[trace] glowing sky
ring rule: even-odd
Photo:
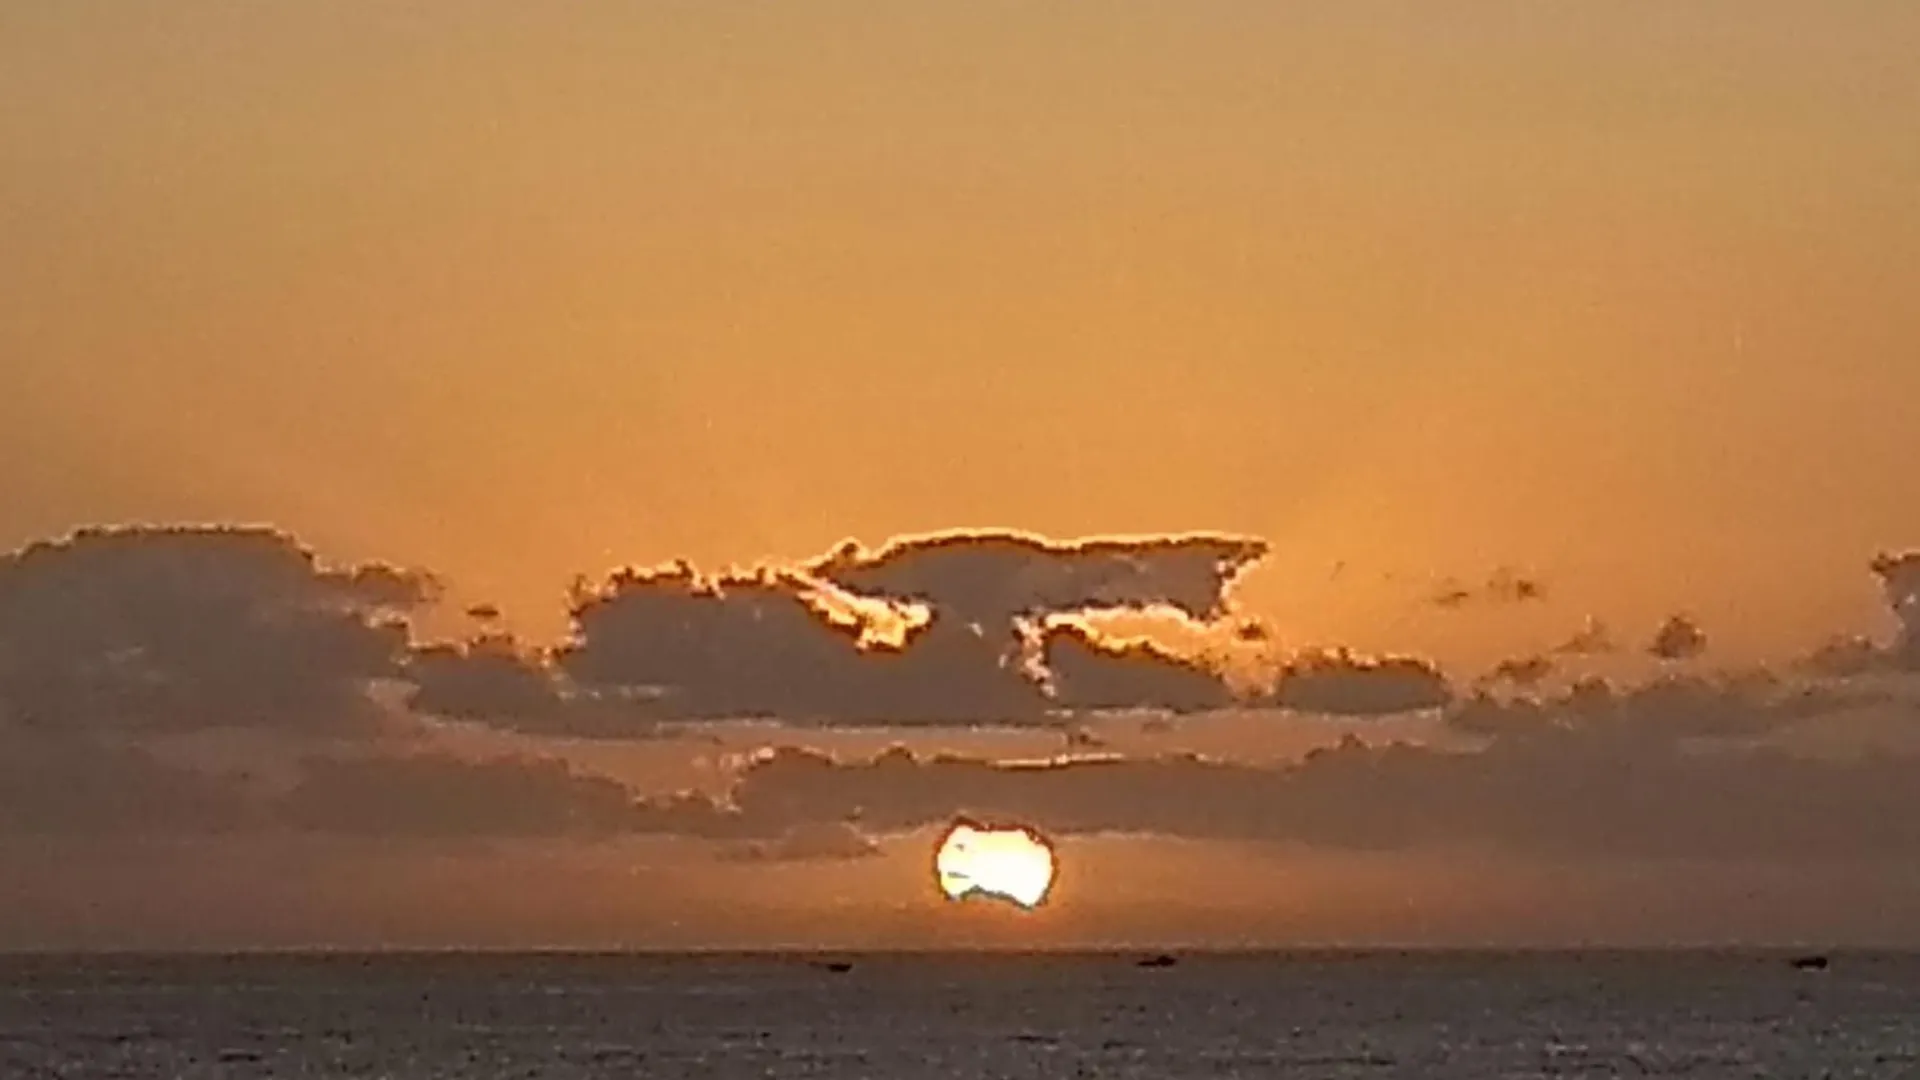
[[[1919,545],[1920,379],[1920,7],[1901,0],[1519,3],[790,3],[114,3],[0,5],[0,550],[100,522],[271,522],[340,562],[387,559],[443,574],[456,602],[419,618],[432,631],[461,630],[460,606],[486,600],[530,641],[562,637],[568,581],[681,557],[707,568],[815,558],[836,544],[958,527],[1012,527],[1058,537],[1222,529],[1271,546],[1236,596],[1283,644],[1413,652],[1467,673],[1553,645],[1596,616],[1637,646],[1674,612],[1699,619],[1717,660],[1783,662],[1831,634],[1888,631],[1872,554]],[[707,778],[721,750],[679,746],[569,748],[628,777]],[[1261,760],[1335,735],[1228,720],[1188,733],[1193,745]],[[1426,598],[1506,566],[1546,584],[1539,602],[1438,607]],[[1306,861],[1250,891],[1269,912],[1303,878],[1333,897],[1378,871]],[[796,876],[828,906],[843,880],[774,858],[713,872]],[[911,881],[911,854],[860,863],[871,881]],[[618,915],[573,910],[571,925],[616,927]],[[1466,880],[1442,864],[1420,864],[1424,883]],[[82,882],[28,902],[56,913]],[[977,751],[992,735],[941,736]]]

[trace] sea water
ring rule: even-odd
[[[0,1078],[133,1077],[613,1078],[744,1077],[954,1078],[1421,1077],[1920,1077],[1920,956],[1840,953],[1825,970],[1798,969],[1783,956],[1761,953],[1413,953],[1185,955],[1152,967],[1131,955],[526,955],[496,954],[0,958]]]

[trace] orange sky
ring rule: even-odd
[[[7,210],[0,350],[14,374],[0,413],[0,535],[13,542],[89,521],[152,517],[274,520],[332,550],[423,560],[549,627],[569,574],[685,554],[702,562],[811,555],[843,537],[995,523],[1059,534],[1217,527],[1257,532],[1277,545],[1258,598],[1306,632],[1383,639],[1383,612],[1315,584],[1331,561],[1409,573],[1473,573],[1506,560],[1558,575],[1584,606],[1754,605],[1753,635],[1864,602],[1859,560],[1920,532],[1920,508],[1902,495],[1920,439],[1891,406],[1920,390],[1916,280],[1920,15],[1902,3],[1625,5],[1582,13],[1501,5],[1343,4],[1334,9],[1116,4],[1082,12],[990,3],[943,11],[875,4],[701,5],[272,5],[196,2],[140,10],[81,2],[7,13],[0,41],[0,184]]]
[[[1786,656],[1831,632],[1887,629],[1868,558],[1920,541],[1920,429],[1908,415],[1920,394],[1920,6],[1889,0],[1523,5],[1497,3],[967,5],[662,3],[265,4],[204,0],[147,5],[68,0],[0,9],[0,288],[0,549],[100,521],[270,521],[339,559],[383,558],[429,566],[536,638],[560,635],[568,578],[684,556],[703,566],[816,556],[841,539],[996,525],[1060,536],[1218,529],[1266,537],[1273,549],[1240,594],[1288,643],[1415,651],[1472,669],[1564,637],[1593,614],[1639,639],[1670,611],[1696,613],[1728,660]],[[1420,602],[1443,576],[1477,579],[1506,564],[1548,583],[1546,604],[1448,614]]]

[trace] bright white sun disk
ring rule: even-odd
[[[956,823],[943,838],[936,852],[935,865],[941,890],[951,900],[962,900],[974,894],[1010,901],[1024,908],[1034,908],[1046,898],[1056,873],[1056,858],[1051,845],[1034,831],[1023,827],[990,828],[963,821]]]

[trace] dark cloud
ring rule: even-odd
[[[1589,615],[1578,631],[1554,648],[1554,652],[1561,655],[1581,656],[1600,655],[1616,652],[1617,648],[1610,629],[1605,623]]]
[[[1891,652],[1901,667],[1920,668],[1920,551],[1897,555],[1880,555],[1870,564],[1872,572],[1880,579],[1887,603],[1899,625],[1898,634]]]
[[[1554,660],[1544,656],[1535,655],[1524,657],[1509,658],[1498,663],[1486,676],[1486,681],[1524,687],[1534,686],[1548,678],[1555,670]]]
[[[298,830],[374,837],[461,838],[603,837],[642,830],[644,810],[627,787],[610,779],[578,773],[561,760],[524,757],[502,757],[478,761],[429,753],[412,755],[308,759],[296,784],[277,803],[279,821]]]
[[[1833,637],[1816,648],[1799,662],[1801,667],[1812,674],[1828,678],[1841,679],[1851,678],[1882,670],[1889,666],[1891,653],[1865,636]]]
[[[768,755],[742,775],[730,813],[758,822],[857,821],[880,834],[939,824],[961,816],[1025,822],[1052,834],[1129,833],[1198,839],[1293,842],[1331,850],[1487,849],[1552,859],[1659,858],[1814,861],[1857,858],[1908,860],[1920,855],[1920,792],[1910,780],[1920,760],[1876,757],[1843,761],[1807,759],[1755,746],[1704,754],[1670,741],[1605,739],[1581,731],[1551,730],[1531,739],[1497,740],[1483,751],[1453,752],[1402,744],[1372,747],[1350,737],[1293,765],[1270,766],[1214,761],[1191,756],[1007,764],[953,757],[918,758],[898,749],[867,761],[839,762],[820,754],[790,750]]]
[[[271,823],[300,832],[352,837],[464,840],[665,835],[725,842],[724,857],[766,861],[858,857],[872,849],[869,836],[939,823],[956,816],[1029,822],[1052,833],[1131,832],[1200,839],[1294,841],[1335,849],[1391,849],[1479,845],[1561,856],[1811,857],[1830,844],[1834,853],[1890,854],[1887,844],[1920,844],[1920,830],[1895,824],[1896,839],[1831,837],[1778,807],[1783,802],[1834,814],[1833,831],[1920,816],[1920,792],[1903,781],[1917,761],[1813,762],[1739,743],[1710,755],[1687,750],[1689,738],[1750,739],[1860,702],[1835,691],[1751,676],[1717,681],[1672,678],[1624,691],[1589,680],[1554,698],[1501,702],[1476,694],[1448,709],[1447,721],[1459,731],[1494,736],[1482,751],[1454,752],[1404,745],[1370,747],[1351,739],[1290,766],[1237,764],[1184,756],[1138,759],[1106,757],[1010,764],[954,756],[918,757],[899,748],[858,763],[795,748],[766,751],[746,767],[726,802],[688,793],[640,800],[624,785],[546,758],[502,757],[478,761],[441,754],[312,758],[303,762],[295,784],[279,796],[249,799],[236,782],[167,766],[145,754],[70,740],[8,746],[0,769],[0,832],[217,831]]]
[[[1107,741],[1087,728],[1075,725],[1065,730],[1063,734],[1064,745],[1069,752],[1075,752],[1093,750],[1104,750],[1109,745]]]
[[[862,644],[866,628],[856,621],[835,621],[804,580],[792,575],[771,574],[706,580],[684,566],[668,570],[618,573],[603,588],[577,599],[574,610],[575,638],[558,656],[561,670],[583,689],[651,703],[652,715],[681,719],[763,717],[799,722],[928,724],[1033,721],[1049,704],[1037,685],[1020,669],[1020,642],[1009,634],[978,630],[939,613],[910,631],[902,645]]]
[[[1814,718],[1879,702],[1876,695],[1818,685],[1793,684],[1765,672],[1733,677],[1668,677],[1622,690],[1600,679],[1582,679],[1557,696],[1500,700],[1482,692],[1462,699],[1446,712],[1448,726],[1467,734],[1518,739],[1574,733],[1611,741],[1666,742],[1698,738],[1755,739]]]
[[[1496,696],[1541,682],[1554,668],[1545,655],[1508,661],[1463,699],[1430,661],[1323,651],[1296,656],[1248,706],[1357,718],[1439,710],[1451,732],[1484,739],[1476,752],[1347,743],[1289,767],[1114,757],[1024,765],[892,753],[858,764],[787,750],[750,764],[728,801],[685,795],[640,799],[624,785],[547,759],[337,754],[302,760],[287,789],[176,765],[145,740],[233,727],[330,737],[372,730],[383,715],[369,691],[390,681],[414,711],[532,735],[641,737],[674,720],[764,716],[796,724],[1056,724],[1074,752],[1101,749],[1098,740],[1074,731],[1075,713],[1145,708],[1181,713],[1228,707],[1236,698],[1216,669],[1150,641],[1107,638],[1090,610],[1173,608],[1194,619],[1222,619],[1231,583],[1265,545],[1225,536],[1055,543],[1015,534],[959,534],[899,542],[872,554],[850,547],[807,569],[704,578],[688,567],[622,572],[573,594],[574,637],[549,655],[492,630],[459,644],[411,645],[404,617],[440,593],[434,578],[387,566],[325,567],[287,535],[256,528],[92,530],[0,558],[0,833],[191,833],[269,827],[345,836],[446,838],[671,835],[722,841],[740,859],[858,857],[872,834],[961,814],[1029,819],[1047,828],[1377,847],[1467,842],[1578,854],[1800,852],[1821,836],[1837,850],[1894,851],[1919,825],[1851,840],[1837,831],[1920,811],[1885,760],[1817,763],[1764,747],[1772,735],[1857,706],[1910,708],[1838,682],[1804,684],[1766,675],[1664,678],[1631,689],[1586,679],[1553,696]],[[1874,562],[1901,634],[1891,647],[1857,639],[1824,648],[1805,669],[1844,677],[1902,665],[1915,651],[1920,555]],[[1701,629],[1679,615],[1660,629],[1651,651],[1678,660],[1705,649]],[[1605,629],[1592,621],[1565,653],[1605,648]],[[1774,805],[1804,803],[1833,822],[1794,822]]]
[[[1512,603],[1523,603],[1542,600],[1546,594],[1546,586],[1537,579],[1519,574],[1507,568],[1497,569],[1488,582],[1485,591],[1492,599]]]
[[[1546,592],[1544,584],[1535,578],[1523,575],[1506,566],[1494,570],[1484,582],[1470,585],[1451,578],[1444,581],[1429,599],[1432,604],[1443,608],[1456,609],[1477,603],[1494,604],[1518,604],[1545,600]]]
[[[336,589],[343,596],[350,596],[361,606],[405,610],[433,601],[442,594],[443,588],[438,578],[430,573],[376,562],[358,565],[344,570],[325,570],[319,575],[331,589]],[[260,535],[279,538],[279,543],[292,544],[292,538],[266,530],[258,530]],[[304,557],[311,564],[311,555]],[[207,530],[187,530],[203,533]]]
[[[1451,729],[1472,736],[1502,739],[1516,739],[1565,728],[1565,713],[1558,703],[1530,697],[1503,699],[1481,691],[1466,696],[1449,707],[1444,720]]]
[[[796,723],[937,725],[1051,722],[1059,706],[1203,708],[1229,698],[1212,674],[1154,645],[1110,646],[1087,635],[1036,631],[1052,616],[1084,610],[1174,608],[1195,619],[1221,616],[1232,581],[1266,549],[1255,539],[1201,535],[1057,542],[1013,533],[957,533],[898,541],[872,553],[850,545],[804,569],[703,577],[685,564],[654,571],[620,571],[599,587],[577,586],[572,599],[575,635],[552,655],[522,648],[495,628],[500,612],[485,603],[467,609],[484,632],[471,642],[413,647],[403,615],[443,592],[436,578],[382,564],[328,568],[284,533],[245,528],[141,529],[87,531],[61,543],[37,545],[0,562],[0,723],[127,732],[176,732],[239,726],[329,736],[375,731],[385,716],[368,693],[382,679],[405,684],[404,701],[419,713],[531,734],[631,737],[655,734],[663,721],[763,717]],[[1058,678],[1043,668],[1049,655],[1060,660]],[[1063,702],[1050,697],[1048,686],[1066,687]]]
[[[807,862],[842,861],[873,857],[882,853],[879,844],[848,822],[805,822],[795,826],[776,839],[747,841],[723,850],[722,857],[733,861],[752,862]]]
[[[786,822],[748,820],[700,796],[676,795],[644,799],[616,780],[579,771],[562,759],[510,754],[477,760],[439,752],[307,756],[298,762],[290,782],[272,784],[171,764],[144,749],[90,739],[0,732],[0,835],[92,835],[178,837],[241,833],[278,836],[282,831],[371,839],[469,840],[548,838],[604,839],[624,835],[674,835],[723,840],[783,840],[792,827]]]
[[[1670,617],[1660,626],[1647,646],[1647,653],[1663,660],[1680,661],[1696,658],[1704,653],[1707,647],[1707,636],[1696,622],[1686,615],[1677,614]]]
[[[953,533],[898,541],[872,553],[850,544],[800,570],[705,578],[688,566],[616,573],[603,587],[577,589],[573,607],[575,638],[556,658],[561,672],[585,693],[645,704],[634,715],[676,719],[764,717],[797,723],[930,725],[1051,722],[1058,709],[1213,708],[1232,699],[1216,674],[1151,643],[1111,643],[1082,628],[1062,628],[1056,617],[1082,611],[1168,607],[1200,620],[1224,615],[1227,591],[1240,572],[1266,550],[1258,539],[1204,535],[1055,542],[1016,533]]]
[[[748,815],[698,793],[681,792],[669,795],[648,797],[639,804],[632,831],[639,834],[676,836],[720,841],[771,842],[787,836],[796,828],[810,824],[807,820],[779,820],[760,815]]]
[[[408,632],[394,617],[432,594],[432,579],[381,565],[327,570],[289,536],[261,528],[153,528],[85,530],[64,541],[37,544],[0,559],[0,721],[41,730],[150,732],[249,727],[331,736],[369,730],[378,719],[366,693],[371,681],[396,675]]]
[[[144,749],[67,735],[47,736],[18,731],[0,733],[0,834],[38,834],[49,835],[220,832],[241,827],[251,820],[252,806],[244,786],[235,779],[169,764]]]
[[[1879,555],[1868,566],[1877,578],[1896,627],[1894,639],[1886,645],[1864,636],[1834,636],[1798,662],[1805,671],[1830,678],[1850,678],[1872,674],[1920,671],[1920,551],[1895,555]]]
[[[1256,703],[1295,711],[1341,716],[1381,716],[1440,708],[1454,697],[1446,677],[1429,661],[1411,657],[1363,658],[1341,649],[1307,653],[1289,662],[1281,670],[1271,692]]]
[[[1196,712],[1224,708],[1236,699],[1220,675],[1198,660],[1182,656],[1148,640],[1109,641],[1087,628],[1069,623],[1057,623],[1046,629],[1043,644],[1044,664],[1057,704],[1067,709],[1085,711],[1149,708],[1180,712]]]
[[[568,710],[553,670],[539,655],[530,655],[507,636],[486,635],[466,643],[429,645],[416,649],[408,659],[406,673],[413,685],[407,702],[414,710],[451,719],[476,721],[530,733],[565,731],[578,724],[578,718],[563,716]]]
[[[1212,534],[1191,534],[1136,538],[1099,538],[1057,542],[1022,532],[955,532],[897,540],[871,553],[852,541],[807,568],[811,574],[858,594],[930,605],[944,615],[991,632],[1019,618],[1097,609],[1172,607],[1199,621],[1212,621],[1227,614],[1227,593],[1242,572],[1267,554],[1268,544],[1259,538]]]
[[[411,684],[405,700],[408,707],[422,716],[469,722],[524,735],[603,740],[630,740],[675,736],[684,730],[671,721],[680,714],[667,706],[654,687],[602,687],[606,692],[582,691],[545,651],[528,648],[507,634],[487,633],[463,642],[445,642],[416,647],[408,658],[404,675]]]

